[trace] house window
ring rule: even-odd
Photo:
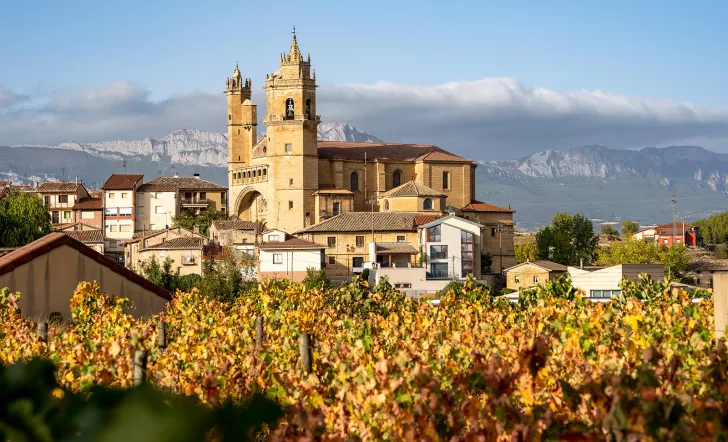
[[[462,272],[462,276],[470,275],[473,274],[474,268],[474,237],[473,232],[461,231],[461,252]]]
[[[131,232],[132,230],[132,226],[127,224],[128,225],[121,225],[120,228],[120,232]]]
[[[94,219],[95,215],[94,212],[90,211],[83,211],[81,214],[81,219],[86,219],[86,220],[90,219]]]
[[[520,277],[519,275],[515,275],[514,279],[515,283],[520,283]]]
[[[48,206],[50,206],[50,196],[46,196],[48,195],[44,196],[45,205]]]
[[[399,171],[395,171],[392,178],[392,187],[395,188],[400,186],[401,184],[401,172]]]
[[[274,253],[273,256],[273,264],[282,264],[282,253]]]
[[[402,243],[406,242],[406,237],[403,235],[398,235],[397,238],[397,243]]]
[[[104,210],[104,214],[107,216],[116,216],[117,214],[117,209],[113,208],[108,208]]]
[[[66,220],[71,220],[71,211],[64,211],[63,214],[63,219]]]
[[[350,179],[350,190],[354,192],[358,191],[359,189],[358,175],[356,172],[352,172]]]
[[[335,216],[339,214],[340,212],[340,203],[338,202],[334,202],[333,205],[333,215]]]
[[[121,199],[125,199],[128,198],[128,193],[124,192],[122,192],[121,195]]]
[[[613,296],[618,296],[621,294],[621,290],[591,290],[590,293],[591,297],[596,298],[610,298]]]
[[[118,232],[118,226],[114,225],[110,225],[112,226],[109,226],[109,231],[112,232]]]
[[[353,257],[352,260],[352,267],[356,268],[360,268],[363,267],[364,258],[362,257]]]
[[[115,198],[115,194],[113,192],[109,192],[111,193],[108,193],[108,197],[109,199],[113,199]]]
[[[277,234],[272,234],[268,236],[268,241],[272,242],[276,242],[280,241],[279,235]]]
[[[207,199],[206,192],[200,192],[199,197],[200,200],[205,200]]]
[[[328,248],[335,248],[336,246],[336,237],[334,236],[330,236],[332,237],[327,237],[327,242]]]
[[[292,145],[291,143],[287,143],[286,145],[285,143],[285,150],[288,154],[292,153]]]
[[[131,207],[127,207],[125,208],[119,208],[119,216],[130,217],[132,216],[132,209]]]
[[[534,275],[533,278],[533,283],[535,283],[535,284],[539,283],[539,280],[538,275]]]
[[[496,229],[494,226],[492,229],[491,227],[491,236],[494,237],[495,237]]]
[[[60,195],[59,198],[60,200],[58,201],[62,204],[67,204],[68,202],[68,195]]]
[[[436,278],[448,278],[448,264],[445,262],[441,263],[430,263],[430,276]]]
[[[163,206],[155,206],[155,214],[164,214],[163,210]]]
[[[293,201],[289,201],[289,209],[293,209]]]
[[[428,241],[431,242],[437,242],[441,241],[441,232],[440,225],[435,225],[437,226],[430,227],[428,230]]]
[[[443,189],[450,189],[450,172],[446,172],[443,172],[442,179],[443,177]]]
[[[448,253],[448,245],[431,245],[430,248],[430,259],[447,259]]]
[[[329,256],[328,259],[328,264],[330,265],[334,265],[336,264],[335,257],[333,256]]]
[[[363,247],[364,245],[364,236],[356,236],[356,247]]]
[[[432,200],[428,198],[426,198],[423,202],[423,209],[426,210],[432,210],[433,207]]]

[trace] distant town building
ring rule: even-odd
[[[106,246],[106,255],[111,255],[119,262],[124,263],[124,252],[122,242],[133,238],[135,230],[135,206],[137,188],[142,185],[143,175],[139,174],[114,174],[102,185],[104,209],[104,236],[109,239]]]
[[[82,182],[45,182],[39,184],[35,192],[41,195],[51,216],[51,223],[55,226],[80,222],[80,212],[74,211],[74,207],[80,200],[91,197],[89,193]]]
[[[317,271],[324,267],[325,249],[323,245],[290,236],[279,230],[271,230],[263,233],[263,241],[258,248],[258,264],[257,273],[259,281],[275,278],[283,278],[298,282],[304,279],[309,269]]]
[[[197,233],[181,227],[151,231],[144,231],[136,232],[132,239],[123,242],[124,252],[124,259],[127,267],[139,269],[143,262],[153,257],[162,262],[168,256],[176,263],[174,269],[180,268],[181,274],[194,273],[198,270],[201,275],[201,259],[203,246],[207,244],[207,239]],[[198,254],[193,252],[180,253],[163,251],[167,250],[196,250],[200,250],[199,259],[192,263],[189,258],[185,263],[181,256],[192,256],[197,259]],[[178,248],[165,249],[162,245],[180,238],[196,238],[201,241],[187,242],[173,242],[171,247]],[[180,247],[185,244],[185,248]],[[190,244],[195,246],[190,248]]]
[[[659,224],[658,226],[644,228],[633,234],[633,238],[652,242],[656,242],[661,245],[670,246],[674,244],[684,244],[687,246],[696,247],[699,243],[699,237],[697,228],[690,224],[682,222]]]
[[[553,279],[567,273],[567,266],[547,260],[538,260],[534,261],[528,261],[509,268],[505,269],[506,281],[506,288],[512,290],[518,290],[523,287],[530,287],[535,285],[544,284]]]
[[[638,280],[640,274],[646,274],[652,281],[663,281],[665,276],[665,269],[663,264],[621,264],[608,267],[587,267],[583,268],[575,267],[568,267],[568,272],[574,287],[584,292],[585,295],[595,301],[609,301],[611,297],[621,294],[620,284],[623,278],[632,281]]]

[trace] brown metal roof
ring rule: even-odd
[[[420,183],[413,181],[409,181],[380,195],[382,197],[438,197],[445,196],[442,193]]]
[[[478,212],[494,212],[515,213],[515,211],[511,209],[497,206],[487,203],[474,200],[470,203],[461,209],[463,211]]]
[[[103,190],[129,190],[133,189],[135,184],[143,179],[143,174],[112,174],[107,180],[102,187]]]
[[[327,141],[318,141],[318,154],[319,158],[352,160],[363,161],[365,153],[368,160],[381,160],[386,159],[394,161],[440,161],[474,163],[470,160],[453,154],[433,145],[416,144],[382,143]],[[428,159],[427,155],[436,152],[439,154]]]
[[[77,189],[82,183],[70,182],[43,182],[38,185],[36,192],[41,193],[75,193]]]
[[[232,220],[216,220],[211,223],[218,230],[254,230],[254,221]]]
[[[182,177],[167,176],[156,178],[145,183],[137,190],[141,192],[160,192],[180,190],[227,190],[226,186],[221,185],[195,177]]]
[[[377,231],[416,231],[419,224],[423,224],[423,220],[430,218],[428,222],[434,220],[437,216],[416,212],[346,212],[299,231],[296,233],[337,232],[362,232],[371,231],[373,227]]]
[[[161,297],[168,300],[172,299],[171,293],[154,284],[132,271],[90,248],[79,241],[64,233],[54,232],[43,237],[0,258],[0,275],[5,274],[61,246],[68,246],[75,249],[79,252],[127,279],[143,287]]]
[[[292,238],[285,241],[273,242],[266,242],[258,247],[263,250],[286,249],[325,249],[325,246],[298,238]]]
[[[144,250],[200,250],[203,248],[204,240],[198,237],[179,237],[164,241],[164,242],[148,246]]]
[[[74,206],[72,210],[103,210],[103,198],[96,198],[88,197],[86,198],[80,198]]]
[[[104,243],[104,235],[102,230],[67,230],[63,232],[63,233],[83,243]]]
[[[376,243],[376,252],[379,254],[402,254],[413,255],[418,254],[417,249],[408,243]]]

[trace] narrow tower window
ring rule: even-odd
[[[294,106],[294,101],[291,97],[286,100],[286,107],[285,120],[293,120],[295,115]]]
[[[399,187],[401,184],[401,172],[399,171],[395,171],[393,175],[393,180],[392,184],[393,188]]]
[[[311,110],[310,106],[311,102],[310,98],[306,100],[305,109],[305,118],[306,120],[310,120]]]
[[[358,191],[359,189],[358,175],[356,172],[352,172],[350,180],[350,190],[354,192]]]

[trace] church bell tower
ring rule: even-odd
[[[304,58],[299,49],[294,29],[294,34],[289,53],[281,54],[279,68],[275,73],[266,76],[265,88],[266,94],[266,114],[264,121],[267,132],[267,153],[271,166],[271,177],[275,191],[275,201],[273,201],[274,219],[269,219],[268,225],[279,228],[291,233],[308,226],[314,222],[314,194],[318,189],[317,127],[321,119],[316,114],[316,90],[315,71],[311,70],[310,55]]]
[[[250,166],[252,150],[257,141],[257,106],[251,101],[251,80],[242,78],[239,68],[237,63],[232,77],[226,79],[226,90],[228,110],[228,170]]]

